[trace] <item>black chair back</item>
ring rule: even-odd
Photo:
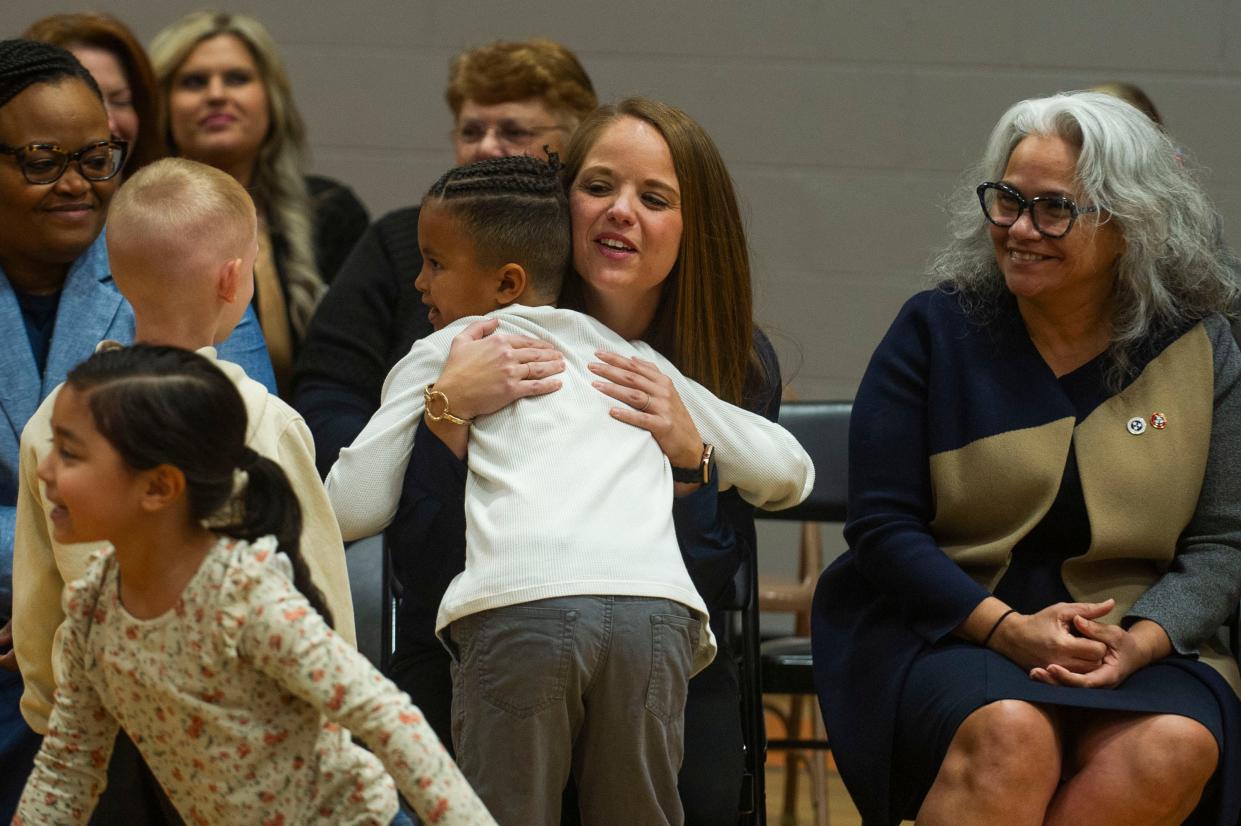
[[[844,522],[848,495],[848,437],[851,402],[839,401],[786,401],[780,406],[779,423],[794,435],[813,460],[816,472],[814,488],[806,500],[798,506],[778,511],[763,511],[756,513],[760,518],[799,521],[824,522]]]

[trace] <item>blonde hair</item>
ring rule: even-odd
[[[564,126],[573,127],[597,106],[597,97],[590,78],[572,51],[550,39],[535,38],[525,41],[497,41],[459,54],[452,61],[446,99],[455,119],[466,100],[488,105],[539,98],[553,112],[572,120]]]
[[[107,232],[111,243],[147,244],[154,248],[194,244],[195,248],[209,248],[212,255],[219,258],[243,257],[255,237],[256,215],[254,204],[246,190],[231,176],[209,165],[181,158],[165,158],[151,163],[131,176],[113,199],[109,211]],[[183,259],[194,259],[194,254],[185,254]]]
[[[1131,83],[1119,81],[1112,81],[1096,85],[1087,90],[1114,96],[1130,104],[1149,117],[1153,122],[1162,127],[1163,121],[1153,102],[1140,87]]]
[[[289,80],[271,35],[259,21],[246,15],[207,10],[194,12],[163,29],[151,44],[150,55],[163,93],[165,116],[161,131],[171,153],[178,153],[167,118],[167,105],[174,76],[193,50],[204,41],[220,35],[233,35],[245,45],[257,65],[264,86],[270,112],[270,127],[259,153],[251,186],[255,204],[268,223],[273,235],[281,237],[287,246],[284,265],[289,301],[289,320],[296,337],[303,335],[316,306],[326,289],[315,260],[311,204],[304,178],[307,151],[304,125],[294,103]]]

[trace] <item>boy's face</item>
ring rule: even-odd
[[[498,271],[478,263],[473,242],[453,212],[432,198],[421,207],[418,226],[418,242],[424,263],[414,285],[422,294],[422,301],[429,307],[428,318],[435,331],[464,316],[481,315],[503,306],[497,299]]]

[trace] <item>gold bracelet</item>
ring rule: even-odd
[[[433,421],[446,421],[458,425],[470,425],[473,420],[457,417],[450,412],[448,398],[443,392],[433,389],[435,384],[431,383],[424,390],[424,404],[427,416]],[[443,410],[438,415],[431,410],[431,404],[435,398],[443,402]]]

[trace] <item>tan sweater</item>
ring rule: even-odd
[[[38,733],[46,733],[53,691],[62,673],[54,655],[65,628],[60,596],[65,585],[83,576],[90,558],[104,543],[61,544],[51,537],[48,519],[52,507],[44,497],[44,488],[37,475],[38,462],[50,452],[52,409],[60,387],[47,396],[22,433],[13,580],[14,602],[13,631],[14,647],[25,685],[20,709],[28,724]],[[232,363],[216,360],[215,348],[203,348],[197,352],[211,359],[234,382],[242,396],[248,414],[247,445],[281,466],[297,494],[303,515],[302,551],[313,580],[322,592],[334,617],[336,633],[351,644],[356,644],[352,602],[340,531],[315,467],[312,434],[299,414]]]

